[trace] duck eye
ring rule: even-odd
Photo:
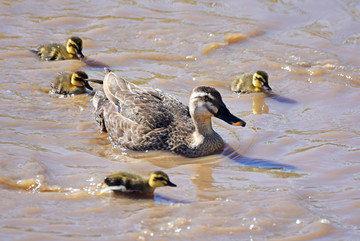
[[[257,80],[264,84],[265,82],[263,78],[259,77],[257,77]]]
[[[155,177],[154,180],[157,181],[165,181],[167,180],[163,177]]]
[[[78,78],[80,77],[76,78],[75,77],[75,81],[77,81],[83,84],[85,84],[85,80],[82,78]]]
[[[70,43],[69,46],[70,47],[74,48],[75,49],[78,47],[74,44]]]
[[[210,100],[208,96],[204,96],[204,100],[207,102]]]

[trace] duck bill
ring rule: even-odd
[[[215,114],[215,118],[216,117],[220,119],[221,119],[229,124],[237,126],[241,126],[244,127],[246,126],[246,122],[237,117],[230,113],[230,112],[225,105],[222,108],[221,106],[217,114]]]
[[[170,181],[168,181],[166,185],[167,186],[176,187],[178,186]]]
[[[272,90],[272,89],[266,82],[263,87],[267,90]]]
[[[88,79],[89,82],[91,82],[99,84],[103,84],[103,80],[93,79]]]
[[[78,53],[76,53],[79,58],[82,59],[85,57],[81,51],[80,50],[76,52]]]
[[[86,80],[85,83],[85,87],[90,90],[94,90],[93,89]]]

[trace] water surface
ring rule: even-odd
[[[304,1],[249,0],[205,1],[180,0],[66,1],[5,0],[0,3],[0,72],[2,79],[0,86],[0,127],[1,137],[0,184],[2,195],[0,202],[0,240],[310,240],[357,240],[360,235],[360,126],[359,91],[360,3],[354,0]],[[223,154],[191,159],[164,152],[135,153],[127,150],[113,148],[106,134],[100,132],[95,121],[90,94],[68,98],[56,98],[48,95],[49,86],[58,71],[84,70],[91,78],[104,78],[102,63],[109,65],[116,74],[136,84],[160,88],[187,103],[190,92],[197,85],[215,86],[221,93],[228,109],[248,123],[245,128],[230,126],[220,120],[213,120],[214,127],[229,145]],[[159,169],[166,171],[178,188],[162,188],[157,190],[154,199],[130,199],[99,192],[104,176],[120,170],[146,174]],[[67,38],[74,35],[84,40],[84,53],[89,59],[85,62],[76,61],[46,62],[37,60],[27,49],[49,42],[65,42]],[[231,93],[229,87],[232,79],[242,71],[266,70],[270,77],[271,95],[257,94],[239,95]],[[100,89],[99,85],[93,84],[94,89]]]

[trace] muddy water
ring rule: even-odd
[[[0,210],[0,240],[289,240],[354,240],[360,238],[360,129],[359,88],[360,4],[355,0],[309,1],[244,0],[212,1],[169,0],[149,1],[145,0],[119,1],[4,1],[0,2],[0,75],[0,130],[1,134],[0,185],[1,189]],[[106,135],[100,132],[94,118],[90,94],[68,98],[56,98],[48,95],[48,86],[58,71],[83,69],[91,78],[103,78],[105,63],[119,75],[136,84],[160,88],[187,103],[190,91],[197,85],[214,85],[223,95],[224,101],[232,112],[247,122],[246,128],[229,126],[220,120],[213,120],[215,129],[229,144],[223,154],[193,159],[188,159],[165,152],[134,153],[128,150],[114,149]],[[135,172],[145,175],[159,169],[166,171],[178,188],[158,188],[153,199],[139,199],[115,196],[101,191],[102,180],[107,175],[120,170]],[[84,54],[89,58],[84,62],[77,61],[45,62],[38,60],[27,50],[47,42],[63,42],[72,34],[84,39]],[[242,71],[254,71],[258,69],[266,70],[270,76],[270,85],[274,91],[271,95],[258,94],[238,95],[230,92],[229,87],[232,79]],[[93,83],[94,90],[102,87]]]

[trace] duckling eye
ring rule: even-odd
[[[85,80],[81,78],[75,78],[75,81],[79,82],[84,85],[85,85]]]
[[[156,177],[155,176],[154,181],[168,181],[163,177]]]
[[[69,43],[69,47],[76,49],[78,48],[78,46],[72,43]]]
[[[211,99],[207,96],[204,96],[204,101],[207,102]]]
[[[264,84],[265,83],[264,79],[260,77],[256,77],[257,80]]]

